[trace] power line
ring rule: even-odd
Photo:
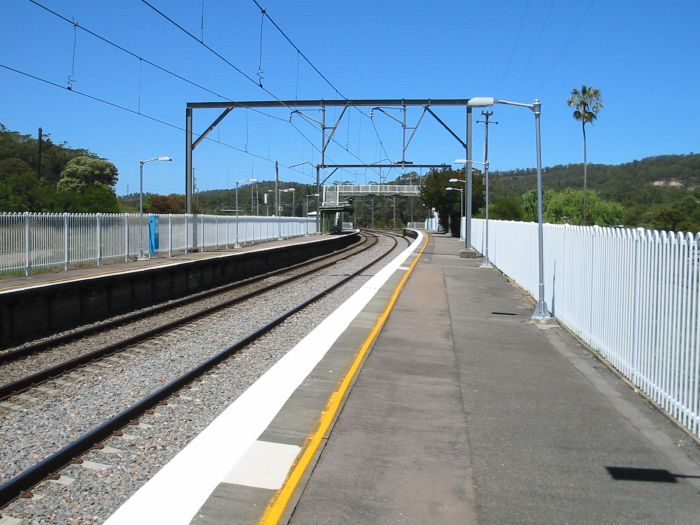
[[[500,92],[511,65],[512,59],[520,37],[525,17],[529,6],[530,0],[528,0],[523,11],[517,31],[515,40],[512,47],[507,63],[506,68],[504,71],[498,86],[496,92],[500,97]]]
[[[263,17],[268,19],[278,31],[296,51],[298,57],[301,56],[322,79],[342,98],[347,100],[347,98],[319,69],[303,52],[291,39],[287,34],[268,13],[267,9],[263,8],[257,0],[252,0],[253,2],[260,10]],[[371,120],[371,116],[366,113],[359,108],[353,106],[354,109]],[[298,82],[298,63],[297,65],[297,84]],[[343,148],[344,149],[350,153],[349,149]],[[360,159],[356,155],[355,158]]]
[[[157,123],[179,131],[186,132],[184,128],[166,121],[132,109],[99,97],[74,89],[70,89],[65,86],[33,74],[0,63],[0,67],[17,74],[80,96],[84,97],[99,103],[142,117]],[[265,161],[274,164],[276,161],[270,158],[237,147],[213,138],[205,137],[206,140]],[[288,166],[283,164],[279,164],[284,167],[293,171],[306,175],[303,171]]]
[[[146,5],[177,28],[217,57],[253,84],[265,92],[278,102],[283,102],[279,98],[257,81],[210,46],[197,38],[197,37],[166,14],[154,6],[146,0],[140,0]],[[320,152],[320,150],[294,123],[290,122],[290,125],[315,149]],[[287,109],[292,110],[292,108],[284,104]]]
[[[273,25],[297,52],[319,75],[342,99],[348,99],[345,95],[341,93],[337,87],[319,70],[301,50],[290,38],[284,31],[271,17],[267,11],[259,4],[257,0],[252,0],[255,5],[259,8],[263,16],[269,20]]]
[[[516,83],[514,91],[517,92],[521,82],[532,60],[535,51],[544,32],[544,30],[551,15],[554,4],[556,0],[551,0],[545,17],[534,42],[524,66],[518,79]]]
[[[120,51],[138,60],[140,64],[145,63],[179,80],[227,101],[234,100],[205,86],[173,71],[103,36],[92,30],[77,23],[76,21],[42,4],[36,0],[28,0],[33,4],[50,14],[71,25],[75,30],[80,29],[91,36]],[[144,0],[147,5],[187,34],[247,78],[257,84],[254,80],[233,64],[174,21],[169,17]],[[178,126],[165,122],[145,114],[141,113],[139,99],[139,109],[136,111],[82,92],[76,91],[81,95],[135,114],[140,114],[147,118],[180,130],[185,130]],[[276,120],[290,124],[317,152],[321,150],[295,125],[286,119],[268,113],[256,108],[251,108],[254,112]],[[211,138],[207,137],[208,140],[260,158],[270,162],[275,162],[270,159],[227,144]],[[358,156],[352,153],[348,148],[344,148],[334,138],[333,142],[357,159],[361,160]],[[276,96],[261,86],[260,87],[274,98],[279,101]],[[41,80],[53,85],[51,81],[36,77],[37,80]],[[304,173],[293,169],[292,171]],[[140,96],[140,84],[139,86],[139,98]]]
[[[29,0],[29,2],[71,25],[80,29],[84,32],[132,57],[190,85],[227,101],[233,101],[232,99],[160,65],[134,52],[111,40],[77,23],[56,11],[51,9],[35,0]],[[250,108],[256,112],[266,116],[283,122],[287,122],[287,120],[254,108]]]
[[[576,25],[574,29],[570,34],[569,38],[556,59],[547,73],[542,79],[538,87],[538,89],[543,85],[553,71],[568,48],[581,26],[584,20],[590,11],[594,4],[596,0],[591,0],[591,1],[587,8],[583,13]]]

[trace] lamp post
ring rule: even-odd
[[[234,248],[240,248],[239,239],[239,209],[238,190],[240,182],[248,182],[253,183],[258,181],[252,177],[248,179],[239,179],[235,181],[235,199],[236,221],[236,234]]]
[[[295,200],[294,198],[295,192],[295,188],[288,188],[280,190],[280,193],[292,193],[292,207],[291,211],[290,216],[294,216],[294,204]]]
[[[492,97],[474,97],[469,100],[468,105],[472,107],[490,107],[496,104],[500,104],[528,108],[534,113],[535,123],[536,158],[537,170],[537,201],[538,223],[538,302],[532,316],[532,320],[545,321],[551,318],[544,297],[544,272],[543,249],[543,222],[542,189],[541,144],[540,120],[541,114],[541,102],[537,99],[532,103],[525,103],[502,100]]]
[[[145,260],[143,247],[144,239],[143,231],[144,227],[143,222],[143,168],[144,164],[155,161],[173,161],[169,156],[161,156],[153,158],[139,161],[140,167],[140,186],[139,209],[140,240],[138,260]]]
[[[452,187],[447,187],[446,190],[449,191],[459,191],[460,193],[460,219],[463,215],[463,207],[464,202],[463,197],[464,190],[460,188]],[[450,179],[449,182],[454,182],[458,181],[461,182],[465,182],[458,179]]]
[[[467,159],[458,159],[454,162],[458,164],[463,164],[471,166],[473,164],[479,164],[484,166],[485,177],[489,176],[488,175],[488,160],[484,162]],[[488,261],[488,245],[487,243],[484,253],[483,251],[485,257],[483,261],[481,266],[486,267],[491,267],[491,265]],[[487,215],[485,232],[486,234],[486,240],[488,243],[488,215]],[[471,220],[471,216],[465,222],[465,229],[470,228]],[[450,182],[456,181],[465,182],[458,179],[450,179]],[[471,239],[471,235],[468,235],[469,239]]]
[[[324,164],[324,156],[325,148],[322,149],[321,156],[321,164],[313,164],[307,161],[288,166],[291,168],[307,164],[315,168],[316,176],[316,186],[317,206],[316,229],[319,234],[321,230],[320,223],[320,208],[321,204],[320,200],[321,192],[320,173],[321,165]],[[322,136],[324,143],[326,139],[325,132],[326,134],[325,121],[325,108],[323,112],[322,122],[318,122],[321,126]]]
[[[264,193],[265,208],[265,212],[266,216],[269,216],[269,201],[268,196],[270,193],[274,193],[274,190],[266,190]]]
[[[459,183],[466,184],[466,181],[462,179],[452,178],[448,180],[448,182],[453,183]],[[463,193],[462,195],[462,199],[460,209],[460,222],[464,215],[464,204]],[[466,237],[466,232],[462,232],[463,233]],[[465,230],[466,228],[466,220],[465,222]],[[460,225],[460,230],[461,228],[461,223]]]
[[[309,209],[309,197],[318,197],[318,194],[308,194],[305,196],[306,202],[306,218],[305,216],[306,222],[306,234],[308,237],[309,233],[309,225],[308,221]]]

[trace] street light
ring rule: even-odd
[[[240,248],[239,239],[239,209],[238,190],[240,182],[247,182],[254,183],[258,180],[254,178],[250,178],[248,179],[239,179],[235,181],[235,198],[236,220],[236,236],[235,241],[234,248]]]
[[[448,191],[459,191],[460,193],[460,220],[463,215],[463,206],[464,202],[463,197],[464,190],[462,188],[448,187],[445,189]],[[453,182],[465,182],[458,179],[451,179],[448,181]]]
[[[294,216],[294,208],[295,204],[294,203],[295,199],[294,198],[295,192],[295,188],[286,188],[288,189],[283,189],[279,191],[282,193],[287,193],[291,192],[292,194],[292,207],[290,216]]]
[[[140,167],[140,186],[139,209],[140,238],[139,255],[137,260],[145,260],[143,246],[144,241],[143,231],[144,227],[143,222],[143,168],[144,164],[155,161],[173,161],[169,156],[161,156],[150,159],[139,161]]]
[[[492,267],[488,254],[488,208],[489,204],[488,189],[488,175],[489,161],[485,160],[484,162],[465,159],[457,159],[454,163],[469,164],[479,164],[484,166],[485,196],[485,229],[484,242],[482,246],[482,252],[484,256],[481,266],[488,268]],[[455,181],[460,179],[450,179],[450,182]]]
[[[266,190],[264,193],[265,208],[266,216],[269,216],[269,200],[267,196],[271,193],[274,193],[274,190]]]
[[[537,201],[538,223],[538,271],[539,275],[538,292],[538,302],[531,319],[539,321],[545,321],[551,318],[544,297],[543,228],[542,185],[541,150],[541,135],[540,128],[541,102],[537,99],[532,103],[526,103],[503,100],[492,97],[474,97],[468,100],[468,106],[473,107],[488,107],[499,104],[528,108],[534,113],[535,121],[536,156],[537,170]]]
[[[309,209],[309,197],[317,197],[320,195],[318,194],[309,194],[307,193],[305,197],[306,201],[306,234],[308,237],[309,233],[309,225],[308,221]]]

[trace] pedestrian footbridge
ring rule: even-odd
[[[323,191],[323,200],[324,206],[330,206],[337,205],[344,202],[346,198],[360,196],[398,196],[415,197],[420,195],[420,185],[371,184],[369,185],[340,185],[324,186]]]

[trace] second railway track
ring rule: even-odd
[[[88,363],[123,350],[164,332],[169,331],[266,292],[311,275],[371,248],[377,243],[377,235],[367,232],[360,243],[328,255],[286,268],[205,291],[103,322],[81,328],[0,354],[0,400],[6,398],[49,379],[62,375]]]

